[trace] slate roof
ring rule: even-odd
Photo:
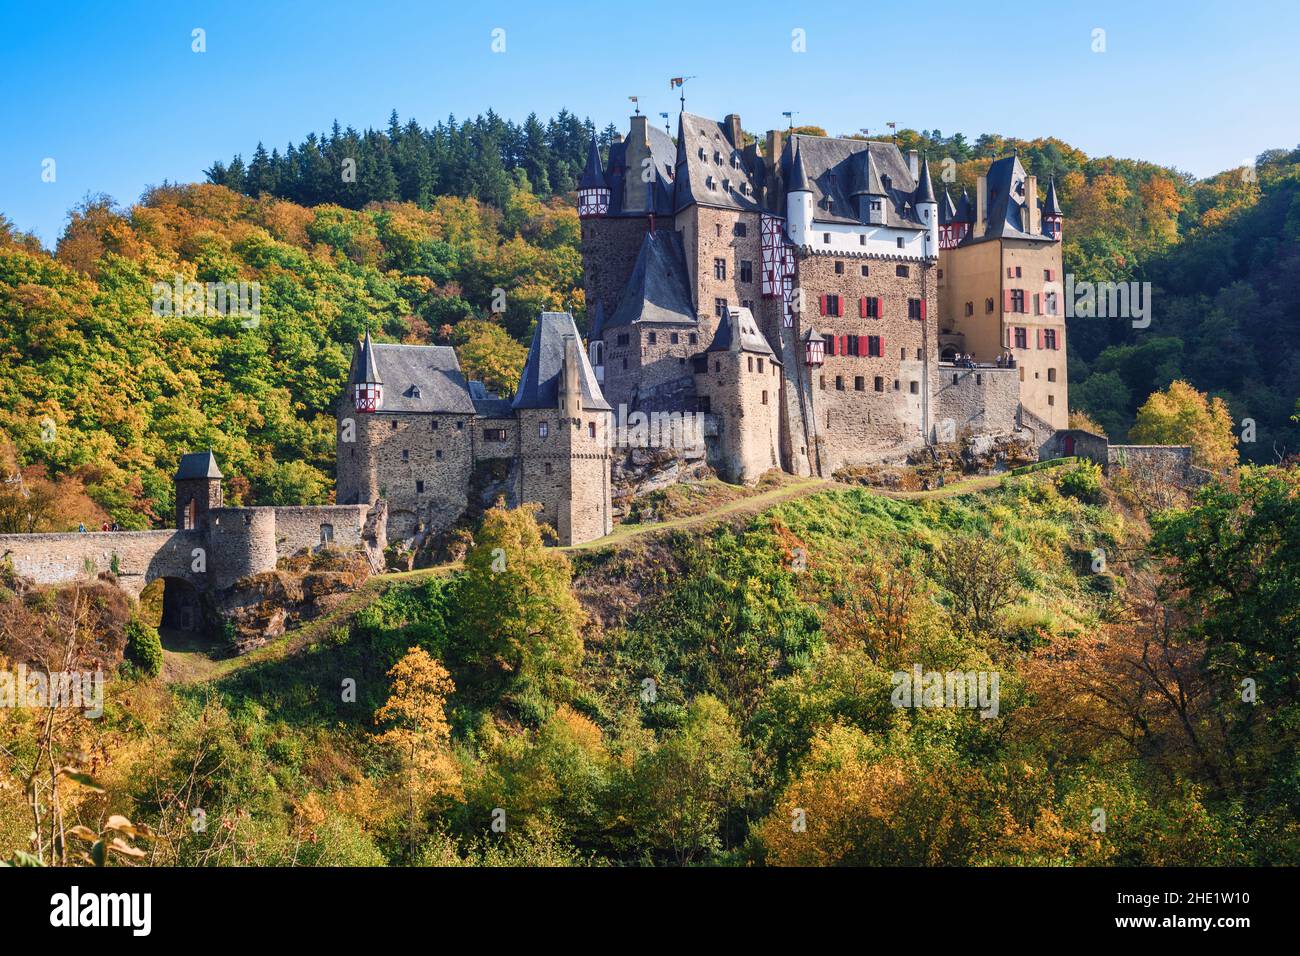
[[[942,199],[939,204],[939,221],[941,225],[947,225],[953,222],[956,215],[956,208],[947,189],[945,188]]]
[[[385,386],[380,412],[408,412],[473,414],[476,410],[453,347],[371,343],[368,349],[363,342],[355,352],[350,382],[358,382],[357,374],[362,364],[368,361]]]
[[[860,224],[858,204],[851,198],[858,194],[876,194],[887,196],[885,226],[919,229],[923,225],[915,214],[914,203],[917,184],[911,175],[903,155],[893,143],[792,134],[782,158],[784,178],[793,185],[793,158],[797,153],[802,161],[814,199],[814,221],[847,224]]]
[[[694,307],[688,272],[680,236],[674,231],[661,229],[652,234],[646,233],[634,267],[613,313],[603,326],[603,330],[635,323],[699,324]]]
[[[709,353],[735,349],[739,351],[769,356],[775,364],[779,362],[766,338],[761,332],[750,310],[744,307],[730,307],[729,321],[720,322],[713,341],[705,351]]]
[[[504,399],[489,391],[484,383],[476,381],[471,381],[467,383],[476,414],[485,418],[513,418],[510,399]]]
[[[725,125],[718,121],[684,112],[679,115],[679,129],[675,160],[675,212],[691,204],[742,210],[753,210],[759,208],[755,181],[746,164],[742,146],[730,142]]]
[[[1033,234],[1027,232],[1026,200],[1024,188],[1027,174],[1017,155],[1013,154],[996,159],[990,166],[987,174],[988,204],[988,221],[984,236],[977,238],[972,234],[963,241],[963,245],[971,243],[1001,238],[1009,238],[1045,241],[1053,241],[1052,237],[1040,232]]]
[[[223,477],[217,465],[214,453],[210,450],[203,452],[187,453],[183,454],[174,480],[207,479],[213,478],[218,479]]]
[[[596,140],[593,136],[590,142],[586,166],[578,188],[583,189],[596,188],[607,189],[608,185],[603,170]]]
[[[511,404],[513,409],[559,408],[559,392],[565,352],[565,339],[571,337],[577,342],[578,374],[584,409],[610,410],[609,404],[605,401],[582,345],[576,325],[571,315],[563,312],[543,312],[538,320],[519,387]]]
[[[656,215],[672,215],[674,211],[672,194],[676,149],[672,139],[663,130],[651,125],[647,125],[647,137],[656,174],[653,182],[646,186],[650,190]],[[623,215],[624,182],[627,175],[633,175],[639,179],[642,170],[626,170],[627,140],[611,144],[605,178],[611,190],[608,216]],[[635,216],[645,216],[645,211],[637,210],[625,214]]]
[[[1043,215],[1063,216],[1063,213],[1059,204],[1053,177],[1049,179],[1048,190],[1046,200],[1043,206]]]
[[[373,349],[368,326],[361,345],[361,354],[359,366],[364,370],[364,377],[362,381],[369,383],[383,384],[379,375],[373,355]]]
[[[588,341],[594,341],[603,338],[604,329],[606,324],[605,319],[603,305],[601,301],[597,299],[593,308],[592,315],[588,337]]]
[[[933,188],[927,158],[923,156],[921,162],[919,181],[915,195],[914,203],[929,202],[935,202],[936,198]]]

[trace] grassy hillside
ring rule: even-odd
[[[1296,510],[1295,470],[1243,475],[1240,491],[1221,490],[1190,509],[1162,514],[1152,542],[1143,503],[1154,490],[1101,483],[1089,468],[1016,477],[983,494],[916,501],[890,500],[862,490],[826,491],[783,502],[756,516],[640,537],[565,557],[542,547],[527,513],[490,512],[462,572],[405,576],[354,616],[293,654],[258,658],[210,684],[166,687],[149,681],[118,680],[104,721],[80,723],[55,745],[89,755],[101,793],[65,791],[68,822],[119,812],[158,831],[147,845],[152,863],[791,864],[1061,864],[1294,862],[1300,859],[1294,741],[1294,593]],[[891,675],[914,667],[999,674],[996,717],[970,709],[894,707]],[[33,758],[40,726],[21,710],[0,712],[0,781],[17,784]],[[1215,546],[1197,542],[1199,526],[1212,536],[1231,526],[1258,542],[1250,568],[1219,566]],[[24,847],[31,824],[19,799],[0,800],[0,857]],[[1250,619],[1229,633],[1198,573],[1229,589]],[[1261,704],[1243,710],[1234,697],[1240,673],[1258,677]],[[209,822],[193,833],[195,809]]]

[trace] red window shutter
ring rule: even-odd
[[[1044,348],[1044,330],[1040,328],[1036,330],[1037,334],[1037,348],[1040,350]]]
[[[876,311],[876,318],[879,319],[883,318],[883,306],[881,297],[875,297]]]
[[[1054,338],[1054,349],[1058,350],[1062,347],[1064,334],[1064,329],[1058,329]]]
[[[877,354],[879,357],[883,357],[885,353],[884,340],[882,335],[878,339],[878,350]]]
[[[862,335],[857,337],[858,356],[864,356],[864,357],[869,355],[869,349],[868,336]]]
[[[922,322],[926,321],[927,315],[927,301],[923,297],[920,301],[920,318]]]
[[[820,294],[819,298],[821,314],[826,316],[827,312],[827,294]]]
[[[1041,309],[1040,294],[1036,293],[1033,296],[1033,306],[1035,315],[1041,314],[1042,310]]]
[[[1004,290],[1003,299],[1003,308],[1004,312],[1012,312],[1012,294],[1011,290]]]
[[[866,297],[859,297],[859,314],[860,318],[866,318]]]

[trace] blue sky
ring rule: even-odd
[[[1272,147],[1294,147],[1300,140],[1300,6],[1294,2],[1034,2],[1021,8],[988,3],[885,4],[877,2],[703,4],[664,2],[428,3],[315,0],[309,3],[36,3],[0,0],[0,212],[52,246],[72,206],[88,193],[105,192],[127,205],[150,183],[197,180],[214,159],[251,154],[259,139],[270,149],[331,125],[383,126],[392,108],[424,123],[493,109],[511,119],[552,115],[561,108],[625,128],[632,93],[652,116],[678,107],[667,78],[689,74],[687,109],[714,117],[737,111],[750,131],[783,126],[782,110],[836,133],[883,129],[885,122],[974,136],[987,131],[1022,137],[1055,135],[1093,154],[1140,158],[1207,176]],[[194,28],[206,31],[206,53],[191,52]],[[491,52],[493,28],[505,29],[505,53]],[[791,51],[794,29],[805,30],[807,53]],[[1105,29],[1105,53],[1093,53],[1093,30]],[[42,182],[42,162],[54,158],[56,180]]]

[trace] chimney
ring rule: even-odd
[[[742,136],[741,121],[738,114],[733,113],[727,115],[724,119],[724,130],[733,147],[739,150],[742,148]]]
[[[1028,175],[1025,180],[1024,186],[1025,200],[1025,215],[1022,224],[1026,232],[1032,235],[1038,235],[1041,231],[1040,211],[1038,205],[1037,176]]]
[[[781,131],[775,130],[768,130],[765,135],[764,161],[769,175],[767,181],[770,188],[775,188],[780,175],[780,157],[783,146],[783,135]]]
[[[916,149],[907,150],[907,163],[913,182],[919,181],[919,153]]]
[[[577,419],[582,411],[579,369],[581,360],[578,339],[568,335],[564,340],[564,355],[560,387],[560,408],[565,418]]]
[[[977,178],[976,191],[976,198],[975,221],[973,225],[972,233],[975,238],[983,237],[987,229],[988,203],[988,187],[986,174],[982,174]]]
[[[631,124],[624,157],[623,209],[628,212],[650,212],[648,184],[642,181],[643,161],[651,156],[648,135],[648,117],[642,114],[631,117]]]

